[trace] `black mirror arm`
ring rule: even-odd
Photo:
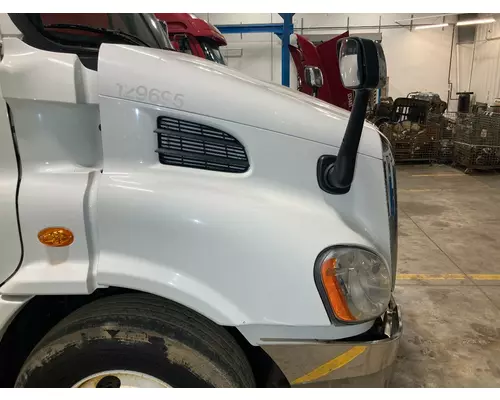
[[[365,120],[366,111],[370,96],[371,90],[365,89],[355,90],[355,97],[353,106],[346,129],[346,131],[335,162],[328,167],[324,172],[326,182],[333,188],[340,190],[349,188],[353,180],[356,162],[356,158]]]

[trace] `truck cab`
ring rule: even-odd
[[[402,333],[402,319],[394,296],[397,256],[397,205],[394,162],[389,144],[375,126],[364,121],[370,91],[386,79],[383,49],[367,39],[349,38],[339,43],[340,76],[345,86],[356,91],[352,113],[302,93],[251,78],[224,65],[173,51],[165,32],[153,14],[105,14],[99,25],[79,19],[78,14],[62,14],[55,20],[45,14],[0,14],[1,49],[0,68],[0,224],[0,385],[10,387],[162,387],[254,387],[331,386],[343,379],[371,375],[387,385]]]
[[[344,87],[340,78],[339,64],[336,55],[337,44],[341,39],[349,37],[349,33],[345,32],[319,44],[314,44],[304,36],[296,33],[292,34],[290,39],[289,50],[295,65],[297,73],[298,90],[309,95],[313,95],[313,89],[308,84],[305,74],[305,70],[309,67],[314,67],[320,70],[323,78],[323,82],[316,95],[319,99],[349,111],[353,108],[354,92]]]
[[[219,48],[228,44],[225,39],[218,29],[208,22],[193,15],[188,13],[155,13],[156,17],[160,20],[165,22],[168,28],[168,35],[174,46],[180,51],[184,53],[190,54],[225,65],[227,64]]]

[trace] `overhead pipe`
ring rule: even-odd
[[[470,92],[470,88],[472,79],[474,65],[474,61],[476,46],[477,28],[475,31],[475,34],[473,46],[473,51],[472,55],[470,73],[469,77],[468,90],[466,91]]]
[[[452,87],[451,76],[452,60],[454,43],[455,31],[455,26],[453,26],[452,36],[450,50],[450,56],[448,74],[448,91],[447,102],[449,107],[449,103],[451,99],[452,101]]]
[[[425,26],[429,24],[390,24],[388,25],[371,25],[349,26],[350,29],[358,30],[377,29],[395,29],[408,28],[412,27],[414,28],[418,26]],[[294,28],[294,30],[298,31],[302,30],[306,31],[311,30],[346,30],[346,25],[341,26],[318,26],[308,27]]]
[[[412,21],[424,19],[429,19],[443,17],[455,15],[457,14],[447,13],[449,14],[442,14],[434,15],[419,17],[413,17],[413,13],[411,17],[412,18],[402,19],[396,20],[397,24],[399,20],[400,21]]]

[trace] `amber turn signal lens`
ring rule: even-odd
[[[61,227],[49,227],[42,230],[38,233],[38,238],[41,243],[47,246],[52,247],[62,247],[71,245],[73,243],[74,239],[73,233],[68,229]]]
[[[332,308],[337,318],[343,321],[356,321],[356,318],[353,316],[348,307],[347,302],[336,276],[336,271],[335,271],[337,262],[336,258],[329,258],[325,260],[321,266],[321,279],[329,301]]]

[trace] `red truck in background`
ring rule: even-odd
[[[293,34],[290,41],[289,49],[293,60],[297,70],[298,88],[301,92],[312,95],[314,90],[306,84],[305,75],[305,68],[308,66],[316,67],[320,69],[323,75],[323,86],[318,89],[317,97],[322,100],[350,111],[351,110],[354,98],[354,94],[352,90],[347,89],[343,86],[341,81],[337,56],[337,42],[341,39],[350,35],[346,32],[316,46],[304,36],[297,34]]]
[[[218,29],[208,22],[193,15],[188,13],[155,13],[155,16],[160,20],[166,23],[168,30],[169,38],[175,48],[179,51],[190,54],[222,64],[226,65],[226,62],[220,51],[220,47],[228,45],[225,39]]]
[[[317,91],[316,96],[322,100],[350,111],[353,103],[353,92],[345,88],[341,82],[337,54],[337,43],[340,39],[350,35],[346,32],[316,46],[304,36],[297,34],[293,34],[290,42],[289,49],[297,70],[298,78],[298,89],[306,94],[313,95],[313,89],[305,83],[305,68],[309,66],[320,68],[323,76],[323,84]],[[156,18],[166,24],[169,38],[171,43],[165,43],[166,47],[172,47],[179,51],[210,60],[220,64],[227,64],[219,48],[227,45],[225,38],[216,27],[206,21],[188,13],[156,13],[148,14],[152,19]],[[95,14],[40,14],[40,23],[51,24],[51,29],[68,34],[75,34],[93,36],[105,34],[106,29],[138,33],[123,26],[123,21],[118,18],[112,18],[107,14]],[[146,18],[144,14],[129,15],[130,23],[136,18]],[[136,29],[144,24],[135,24]],[[140,36],[149,38],[149,34]]]
[[[337,42],[344,37],[348,37],[350,33],[346,32],[316,46],[305,37],[298,34],[292,35],[291,42],[289,49],[298,73],[298,90],[313,96],[313,89],[305,83],[305,67],[310,66],[318,67],[323,75],[323,86],[318,89],[317,98],[347,110],[351,110],[354,96],[353,91],[347,89],[341,84],[337,54]],[[154,13],[157,18],[166,23],[169,38],[173,46],[179,51],[190,54],[222,64],[227,64],[219,48],[227,45],[225,38],[216,27],[208,22],[189,13]]]
[[[337,42],[350,34],[346,32],[316,46],[305,37],[298,34],[293,35],[289,49],[297,70],[298,78],[298,89],[307,94],[312,95],[314,90],[305,83],[305,66],[314,66],[319,68],[323,75],[323,86],[318,89],[317,98],[350,111],[353,103],[353,91],[347,89],[341,84],[337,54]],[[178,51],[190,54],[222,64],[227,64],[219,48],[227,45],[225,38],[216,27],[206,21],[188,13],[154,13],[157,18],[166,23],[169,37],[172,44]]]

